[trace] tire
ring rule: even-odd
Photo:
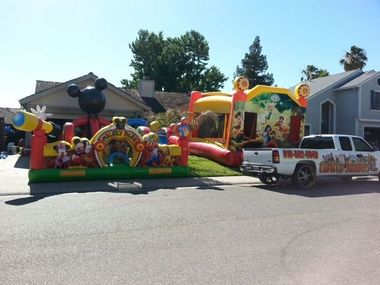
[[[316,178],[315,169],[312,165],[306,164],[301,164],[296,167],[296,168],[294,173],[292,177],[292,184],[296,186],[303,189],[308,189],[313,187],[315,183]]]
[[[278,176],[276,175],[261,175],[258,177],[260,181],[264,184],[269,185],[273,185],[278,183]]]

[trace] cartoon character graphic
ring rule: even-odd
[[[145,147],[143,151],[143,164],[145,165],[152,166],[156,166],[160,165],[159,147],[158,142],[159,141],[158,137],[154,132],[153,134],[152,132],[148,134],[143,136],[143,140],[145,144]]]
[[[267,112],[265,116],[265,122],[269,121],[273,112],[273,109],[274,107],[272,103],[269,103],[267,106],[267,110],[266,110]]]
[[[57,154],[56,158],[54,161],[54,168],[61,169],[68,168],[70,161],[70,157],[68,153],[70,147],[67,145],[60,143],[53,147],[55,151],[56,149]]]
[[[283,135],[288,133],[289,131],[288,127],[286,126],[285,119],[283,116],[280,116],[278,121],[276,122],[274,126],[278,131],[279,133],[283,134]]]
[[[84,147],[84,152],[82,155],[82,162],[83,166],[90,167],[96,167],[97,165],[97,163],[95,157],[94,150],[90,142],[87,138],[82,138],[81,141],[83,143]]]
[[[83,142],[79,137],[75,136],[72,139],[71,143],[72,142],[71,161],[71,165],[74,166],[81,166],[82,164],[82,156],[85,152],[85,146]]]
[[[237,112],[234,117],[233,132],[232,136],[235,137],[237,137],[242,131],[242,127],[244,122],[243,121],[243,116],[241,112]]]
[[[264,145],[267,145],[272,139],[271,135],[272,133],[272,127],[270,125],[266,125],[262,134],[263,139],[264,143]]]

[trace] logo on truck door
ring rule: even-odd
[[[317,151],[307,150],[285,150],[284,149],[283,154],[284,159],[294,159],[292,158],[299,159],[318,159],[318,153]]]

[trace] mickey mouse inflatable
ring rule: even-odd
[[[103,118],[97,116],[104,109],[106,102],[106,98],[103,90],[107,88],[107,81],[103,78],[98,78],[95,82],[95,87],[89,86],[81,90],[76,84],[71,84],[66,90],[69,96],[76,98],[78,98],[78,103],[82,111],[87,112],[87,117],[81,117],[77,119],[72,122],[75,128],[81,128],[83,131],[82,136],[86,136],[90,138],[102,127],[110,124],[110,122]]]

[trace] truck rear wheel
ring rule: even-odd
[[[296,186],[303,189],[308,189],[314,186],[316,178],[315,170],[313,166],[308,164],[301,164],[296,167],[296,168],[292,177],[292,183]]]

